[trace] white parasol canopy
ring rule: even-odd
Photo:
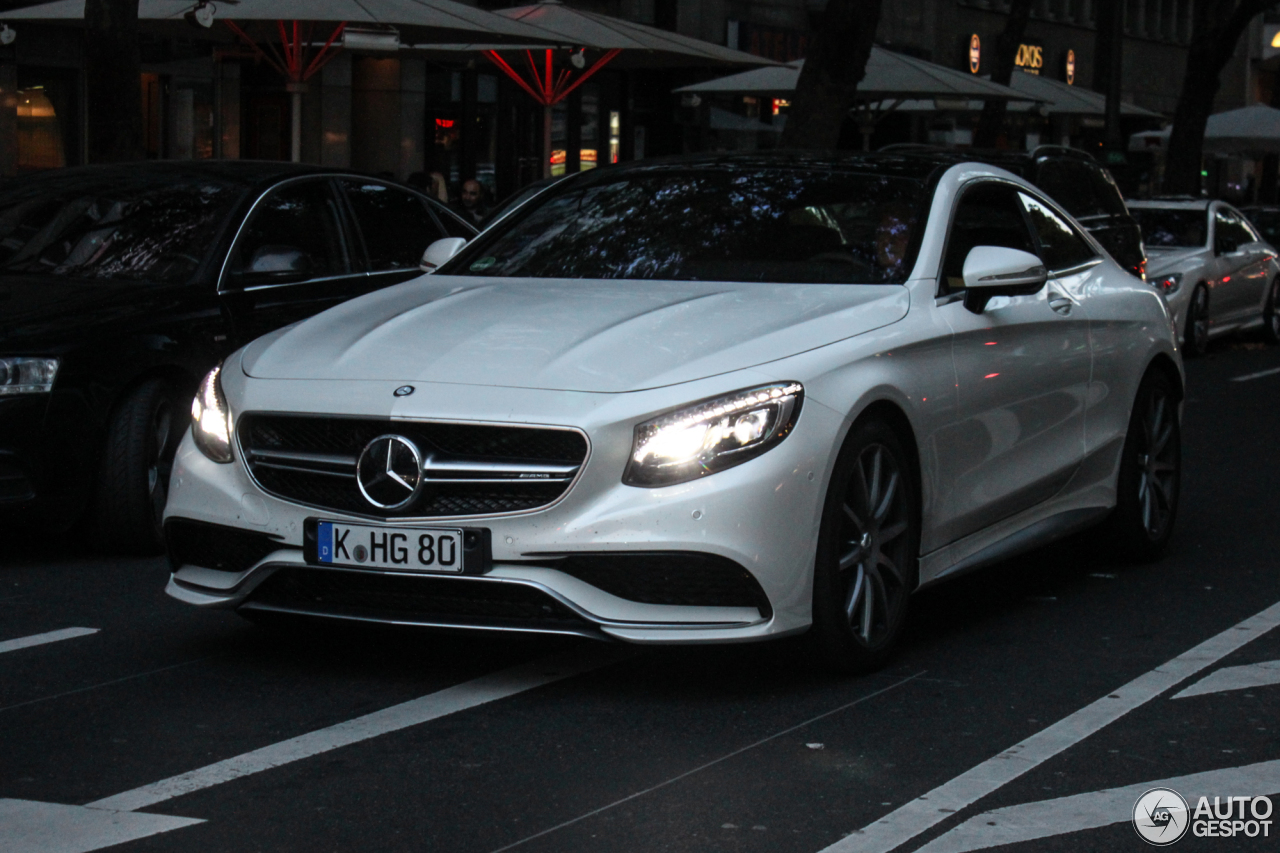
[[[405,42],[422,43],[476,38],[505,42],[516,40],[544,45],[556,41],[535,27],[451,0],[297,0],[212,0],[207,5],[213,7],[215,29],[218,21],[227,20],[239,22],[297,20],[312,22],[341,23],[366,27],[387,26],[402,29]],[[56,0],[52,2],[1,13],[0,18],[8,22],[24,21],[59,22],[83,21],[85,0]],[[184,24],[183,16],[197,6],[196,0],[139,0],[139,20]]]
[[[1212,115],[1207,120],[1203,150],[1207,153],[1258,155],[1280,153],[1280,110],[1261,104],[1253,105]],[[1157,131],[1147,131],[1131,135],[1128,150],[1135,151],[1167,148],[1172,127]]]
[[[873,101],[892,99],[989,99],[1012,101],[1029,99],[1027,95],[985,79],[940,65],[873,46],[867,64],[865,76],[857,87],[858,100]],[[676,89],[678,93],[759,95],[786,98],[794,94],[804,60],[798,60],[783,66],[755,69],[721,78]]]

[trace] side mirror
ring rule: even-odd
[[[966,308],[974,313],[982,313],[993,296],[1029,295],[1038,292],[1048,279],[1047,271],[1040,259],[1034,255],[1020,250],[991,246],[976,246],[967,254],[963,267],[963,279],[966,288],[964,302]]]
[[[277,283],[289,283],[304,280],[312,276],[315,267],[311,254],[296,247],[285,245],[266,244],[259,247],[253,254],[246,268],[234,274],[241,285]]]
[[[467,243],[466,238],[456,237],[438,239],[427,247],[421,259],[420,267],[425,273],[430,273],[457,254]]]

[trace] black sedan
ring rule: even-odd
[[[166,499],[170,459],[189,420],[187,413],[198,379],[237,347],[269,331],[302,319],[348,298],[417,276],[422,253],[434,239],[473,236],[476,231],[438,203],[402,185],[363,176],[283,163],[225,161],[200,163],[153,163],[63,169],[15,179],[0,187],[0,518],[37,521],[50,530],[70,530],[87,517],[92,542],[108,550],[157,551],[162,544],[159,520]]]

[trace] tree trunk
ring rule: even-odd
[[[84,50],[86,79],[87,145],[89,161],[94,163],[115,162],[143,159],[141,90],[138,27],[138,0],[86,0]]]
[[[1188,51],[1183,83],[1175,113],[1166,156],[1163,189],[1164,193],[1200,195],[1204,135],[1215,97],[1220,85],[1220,74],[1233,54],[1239,38],[1254,16],[1275,4],[1273,0],[1244,0],[1238,4],[1232,0],[1199,0],[1195,3],[1191,43]]]
[[[1005,27],[996,39],[994,60],[991,70],[991,80],[1001,85],[1009,86],[1016,67],[1016,54],[1024,36],[1033,0],[1012,0],[1008,18]],[[1007,112],[1007,101],[987,100],[984,104],[973,142],[975,147],[985,148],[996,147]]]
[[[854,100],[857,87],[863,78],[881,13],[881,0],[828,0],[801,72],[781,142],[784,147],[827,150],[835,148],[839,140],[841,127]]]

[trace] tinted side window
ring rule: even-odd
[[[1040,256],[1049,270],[1064,270],[1084,263],[1096,257],[1094,251],[1069,223],[1040,201],[1025,194],[1017,193],[1028,216],[1040,247]]]
[[[446,208],[442,205],[433,205],[434,210],[448,237],[459,237],[469,240],[475,236],[476,230],[470,226],[466,225]]]
[[[1014,190],[1007,185],[987,183],[971,188],[964,193],[955,213],[950,232],[942,272],[945,289],[949,292],[964,290],[963,265],[970,250],[977,246],[993,246],[1011,248],[1035,254],[1036,248],[1029,233]]]
[[[1229,252],[1234,251],[1244,244],[1253,242],[1255,238],[1244,225],[1231,211],[1219,208],[1215,213],[1215,245],[1218,252]]]
[[[369,260],[369,270],[375,272],[393,270],[416,269],[427,246],[446,235],[428,210],[425,201],[413,194],[381,183],[346,180],[343,184],[362,235]]]
[[[254,260],[295,250],[302,253],[311,278],[345,274],[350,271],[339,226],[336,205],[327,180],[312,180],[288,184],[272,192],[258,204],[238,243],[232,266],[232,272],[252,269]]]

